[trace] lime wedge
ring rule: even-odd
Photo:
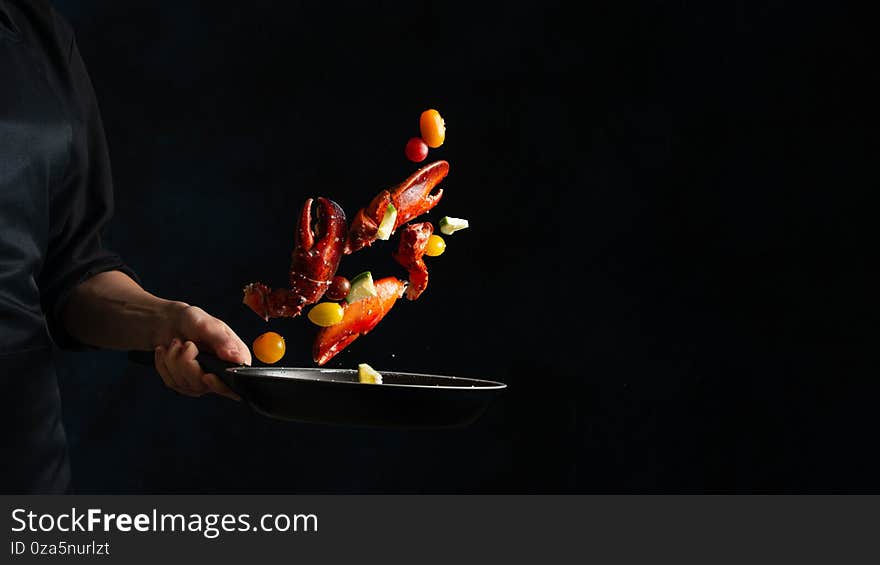
[[[467,219],[456,218],[445,216],[439,220],[439,229],[444,234],[449,235],[455,232],[470,227]]]
[[[378,296],[370,271],[366,271],[354,277],[350,282],[351,286],[349,291],[345,298],[348,303],[352,303],[365,298]]]
[[[397,210],[394,205],[389,203],[387,207],[382,220],[378,228],[377,235],[377,239],[382,240],[388,240],[394,227],[397,216]]]
[[[360,363],[358,366],[358,372],[359,382],[370,384],[382,384],[382,375],[366,363]]]

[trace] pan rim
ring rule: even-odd
[[[383,372],[379,370],[381,374],[448,379],[478,383],[483,383],[487,386],[459,386],[404,384],[386,383],[378,384],[355,381],[331,379],[323,379],[295,376],[287,376],[264,374],[260,374],[260,371],[269,370],[293,370],[319,374],[357,374],[354,369],[299,367],[287,367],[271,368],[243,366],[227,368],[226,372],[251,378],[340,384],[349,385],[407,388],[460,390],[475,391],[483,390],[488,391],[495,391],[507,388],[505,383],[490,380],[421,373],[391,371]]]

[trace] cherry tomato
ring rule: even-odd
[[[425,249],[425,255],[433,257],[441,255],[445,250],[446,244],[443,238],[437,235],[432,235],[428,239]]]
[[[322,327],[327,327],[338,324],[343,318],[344,311],[341,305],[335,302],[321,302],[315,306],[309,311],[308,316],[309,320],[315,324]]]
[[[435,148],[439,147],[444,143],[446,130],[445,122],[437,110],[429,109],[422,113],[419,120],[421,136],[425,143],[431,148]]]
[[[421,162],[427,157],[429,150],[428,146],[422,138],[414,137],[409,139],[405,147],[405,154],[408,159],[413,162]]]
[[[286,345],[283,337],[277,333],[273,332],[267,332],[257,337],[252,346],[254,355],[262,362],[268,364],[273,364],[280,360],[284,355],[286,351]]]
[[[347,295],[351,287],[350,282],[347,278],[337,275],[332,280],[324,296],[330,300],[338,301],[344,299]]]

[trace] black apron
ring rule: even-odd
[[[0,18],[0,492],[29,493],[57,493],[66,491],[69,481],[69,469],[58,386],[52,359],[52,343],[42,308],[37,281],[47,253],[49,226],[49,196],[51,187],[62,178],[69,158],[72,127],[63,105],[49,84],[44,69],[31,49],[22,42],[9,22]]]

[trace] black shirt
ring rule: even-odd
[[[112,215],[112,182],[107,146],[94,93],[69,24],[44,0],[0,0],[0,388],[0,492],[63,492],[68,487],[69,475],[64,434],[60,418],[60,398],[51,356],[53,344],[67,349],[79,346],[64,330],[59,317],[71,290],[92,275],[109,270],[120,270],[134,276],[118,256],[103,247],[100,235]]]

